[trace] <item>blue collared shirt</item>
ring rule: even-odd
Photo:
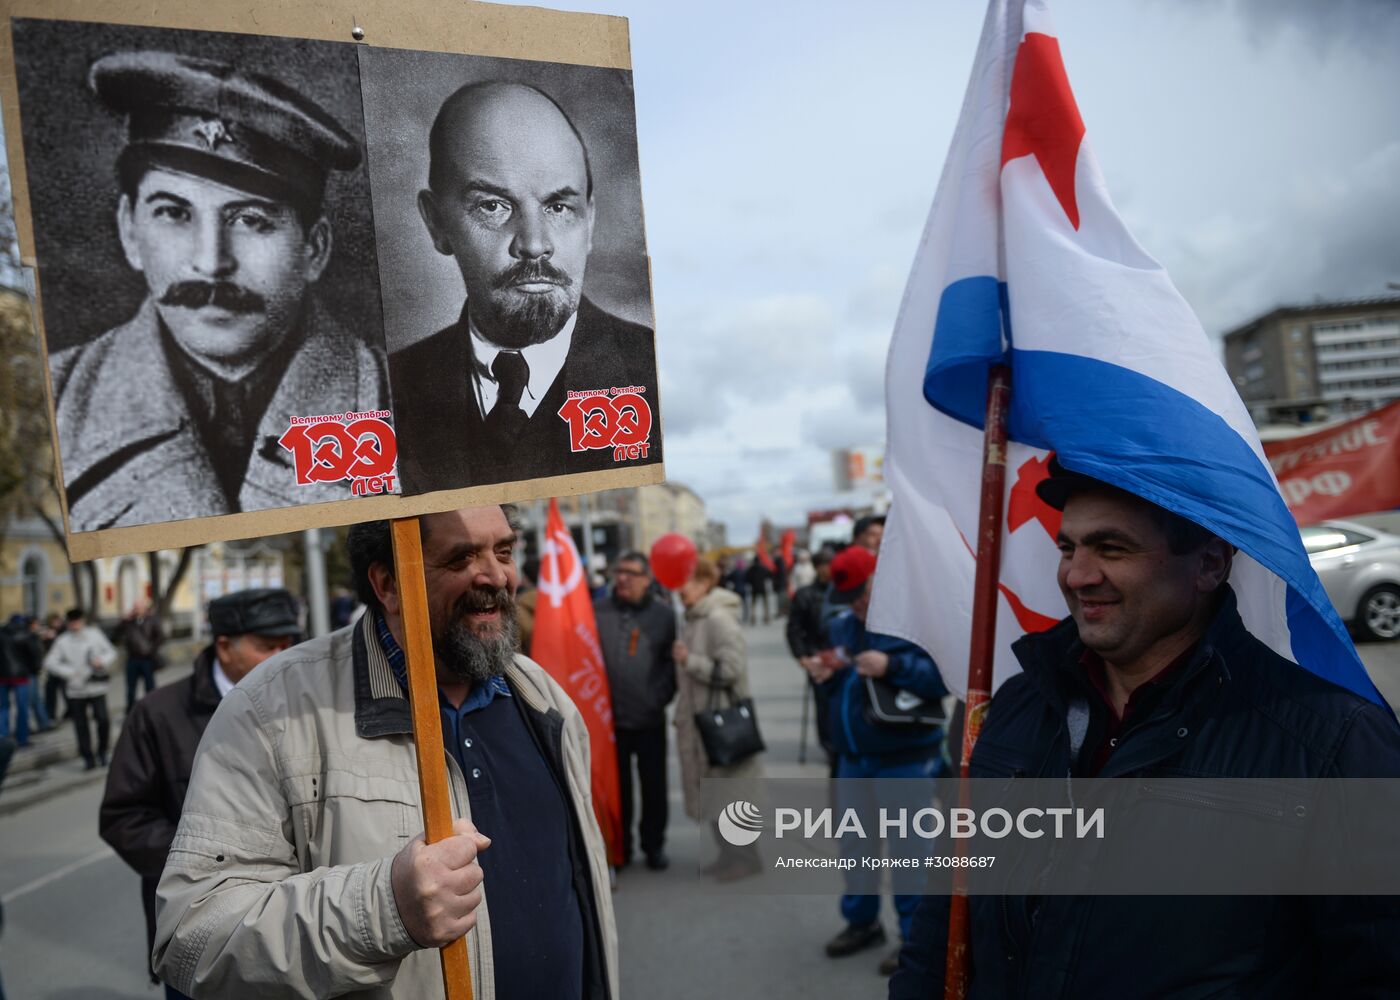
[[[584,919],[574,875],[569,839],[572,822],[567,797],[529,730],[524,714],[503,676],[474,685],[459,708],[438,694],[445,743],[465,778],[472,821],[494,842],[479,858],[491,891],[491,916],[497,1000],[581,1000],[584,959]],[[380,646],[399,685],[407,691],[406,656],[379,615],[375,623]]]
[[[485,708],[498,696],[512,697],[509,686],[504,677],[496,674],[483,684],[474,684],[460,706],[452,706],[439,690],[439,704],[445,744],[467,778],[480,767],[469,762],[467,751],[473,747],[471,737],[463,732],[463,720],[467,715]],[[404,691],[408,690],[406,655],[393,636],[382,615],[376,615],[375,623],[378,640],[396,680]]]

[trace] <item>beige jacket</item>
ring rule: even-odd
[[[725,802],[711,801],[720,791],[706,779],[758,779],[763,775],[758,755],[730,767],[717,768],[710,765],[694,717],[696,712],[707,707],[712,674],[718,679],[720,705],[750,697],[746,644],[737,616],[741,601],[735,593],[716,587],[686,611],[682,639],[690,652],[686,661],[676,665],[677,689],[674,716],[686,814],[694,820],[715,820]]]
[[[355,624],[281,654],[259,667],[223,699],[200,744],[180,822],[158,890],[154,966],[164,982],[200,999],[339,997],[410,1000],[443,997],[439,954],[416,947],[399,919],[390,882],[391,858],[423,828],[409,708],[373,632],[374,614],[367,613]],[[518,654],[506,677],[553,767],[562,771],[574,817],[575,882],[585,909],[585,997],[617,997],[617,941],[604,845],[593,811],[588,738],[583,718],[561,688],[534,662]],[[495,997],[488,883],[476,927],[467,937],[476,1000]],[[450,755],[447,762],[455,816],[470,817],[466,782]]]

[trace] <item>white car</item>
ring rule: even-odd
[[[1367,526],[1345,521],[1330,521],[1300,529],[1311,563],[1339,614],[1354,628],[1361,639],[1392,640],[1400,636],[1400,538]]]

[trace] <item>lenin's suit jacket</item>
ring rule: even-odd
[[[469,329],[466,318],[426,338],[392,354],[389,361],[399,453],[399,470],[404,494],[408,494],[660,462],[661,441],[653,331],[610,314],[583,298],[580,303],[568,355],[562,369],[515,442],[486,442],[486,430],[474,390]],[[646,459],[615,462],[611,448],[572,453],[568,423],[558,415],[570,391],[623,387],[643,385],[653,420]]]
[[[220,487],[214,463],[167,363],[154,302],[148,298],[134,318],[85,345],[60,351],[49,359],[71,531],[79,532],[233,513]],[[384,356],[334,322],[312,298],[303,342],[273,394],[260,423],[236,510],[249,511],[351,497],[349,482],[297,486],[291,456],[276,441],[289,428],[290,417],[388,408]]]

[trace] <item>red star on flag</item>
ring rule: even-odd
[[[1075,172],[1078,153],[1085,130],[1065,71],[1056,37],[1039,33],[1027,33],[1019,46],[1010,89],[1010,104],[1004,130],[1001,165],[1025,155],[1034,155],[1051,188],[1075,230],[1079,229],[1079,216],[1075,191]]]
[[[1043,458],[1030,458],[1017,470],[1017,479],[1010,492],[1007,514],[1007,526],[1009,531],[1014,532],[1023,524],[1033,519],[1039,522],[1052,541],[1057,539],[1062,520],[1062,514],[1041,500],[1035,490],[1038,483],[1048,478],[1049,454]]]

